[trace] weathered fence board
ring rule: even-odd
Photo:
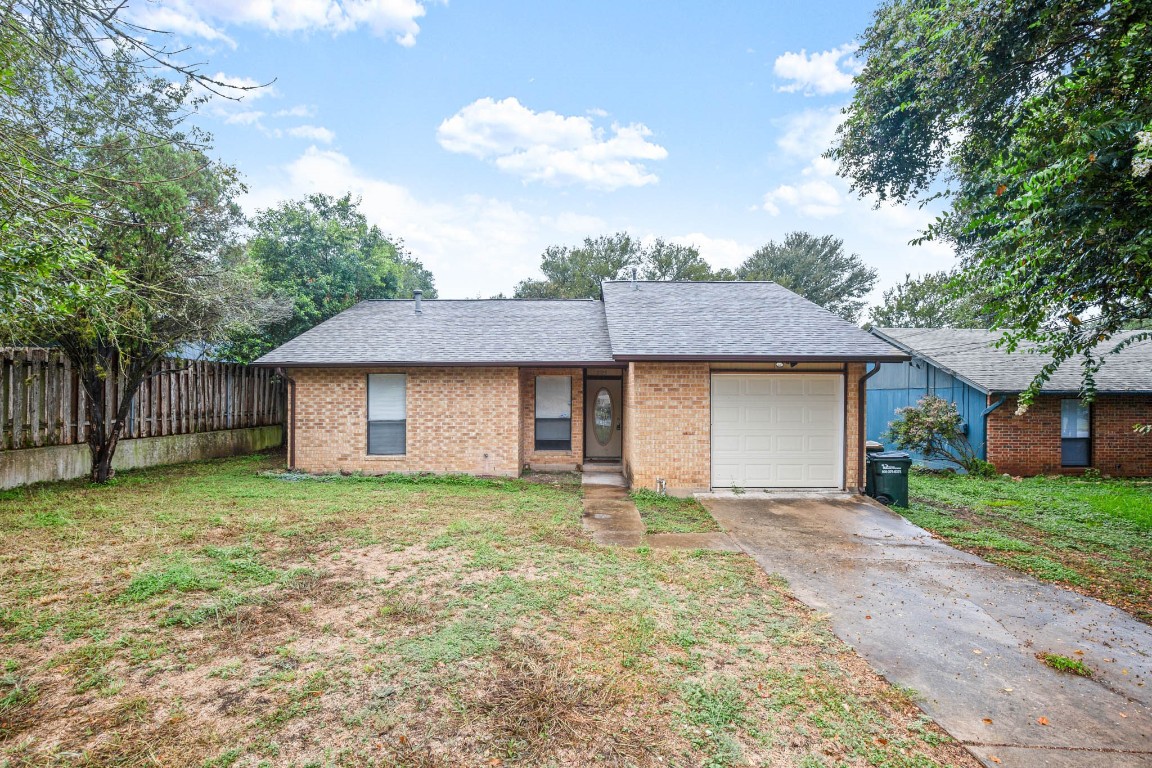
[[[284,410],[284,384],[271,370],[238,364],[164,358],[152,367],[136,394],[121,439],[129,439],[281,424]],[[0,348],[0,450],[85,443],[89,428],[90,403],[69,360],[58,350],[34,348]],[[113,372],[104,405],[110,415],[114,414],[126,379],[122,371]]]

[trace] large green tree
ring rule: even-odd
[[[135,26],[124,19],[125,3],[118,0],[13,0],[0,3],[0,255],[0,333],[18,326],[22,313],[52,313],[63,318],[115,291],[120,276],[82,247],[84,231],[102,216],[107,182],[140,183],[143,178],[113,178],[136,169],[133,163],[112,164],[93,148],[116,146],[120,138],[132,139],[132,146],[175,144],[186,150],[202,149],[208,138],[192,130],[176,131],[175,126],[194,110],[196,100],[188,98],[191,91],[231,98],[245,91],[199,73],[198,65],[189,65],[181,49],[169,48],[164,33]]]
[[[750,256],[735,272],[735,279],[773,281],[852,322],[857,322],[865,303],[864,297],[873,287],[877,280],[876,270],[865,265],[857,254],[845,254],[842,240],[831,235],[817,236],[804,232],[791,232],[780,242],[770,241]]]
[[[896,0],[882,6],[860,43],[865,65],[832,153],[858,193],[903,202],[940,197],[948,210],[924,235],[952,242],[964,260],[967,281],[987,288],[1000,326],[1015,325],[1020,332],[1008,335],[1008,346],[1027,336],[1055,356],[1022,399],[1025,406],[1054,368],[1071,358],[1083,356],[1085,394],[1091,397],[1093,375],[1114,345],[1108,339],[1120,329],[1152,318],[1152,7],[1143,0]]]
[[[86,396],[89,422],[88,441],[92,459],[92,481],[103,482],[112,477],[111,463],[137,390],[154,363],[188,343],[221,341],[236,326],[253,327],[278,315],[275,303],[262,298],[259,288],[250,278],[237,238],[243,217],[235,198],[242,190],[235,169],[214,162],[203,153],[174,144],[123,136],[90,148],[91,160],[107,170],[107,180],[89,191],[101,214],[85,231],[82,246],[90,254],[89,269],[114,269],[120,279],[111,300],[77,306],[68,317],[50,313],[20,316],[18,326],[23,339],[59,347],[70,359]],[[134,184],[123,184],[119,178],[134,178]]]
[[[965,328],[988,328],[995,318],[995,312],[989,305],[986,293],[971,286],[959,275],[954,272],[941,271],[914,278],[908,274],[901,283],[883,292],[882,304],[869,309],[869,324],[878,327],[908,327],[925,328],[942,327]]]
[[[251,223],[252,235],[247,244],[248,257],[267,291],[279,296],[291,309],[290,314],[253,332],[238,334],[216,352],[224,358],[250,361],[360,301],[411,296],[412,289],[422,289],[426,298],[436,297],[432,274],[374,225],[370,225],[359,207],[360,201],[347,194],[339,198],[323,194],[312,194],[301,200],[287,201],[256,214]]]

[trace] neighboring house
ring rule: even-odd
[[[1018,475],[1080,472],[1091,466],[1105,474],[1121,476],[1152,476],[1152,436],[1135,433],[1134,425],[1152,423],[1152,341],[1139,342],[1108,358],[1095,378],[1098,393],[1094,403],[1086,404],[1079,399],[1082,371],[1075,360],[1059,368],[1042,389],[1039,397],[1025,415],[1017,415],[1017,397],[1052,358],[1025,344],[1012,354],[995,346],[1002,332],[970,329],[873,328],[871,333],[911,355],[911,361],[883,364],[880,371],[867,381],[867,438],[880,441],[897,408],[915,404],[923,395],[933,393],[955,404],[967,427],[968,439],[979,456],[993,463],[1000,471]]]
[[[260,358],[255,364],[283,369],[289,381],[289,463],[307,472],[454,472],[514,476],[525,468],[574,469],[593,462],[618,463],[632,485],[683,494],[715,487],[857,489],[861,484],[862,418],[858,407],[867,363],[906,360],[905,354],[773,282],[604,282],[600,300],[398,300],[362,302]]]

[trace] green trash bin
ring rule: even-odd
[[[908,453],[896,451],[868,453],[868,481],[871,485],[873,498],[888,506],[908,507],[908,476],[912,460]]]

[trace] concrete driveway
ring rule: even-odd
[[[1018,766],[1152,766],[1152,628],[1098,601],[1035,580],[951,548],[889,510],[857,496],[781,497],[751,493],[735,497],[705,496],[700,499],[730,536],[767,571],[787,578],[794,593],[808,605],[830,615],[834,631],[891,682],[914,689],[920,706],[988,766],[1011,768]],[[1096,672],[1093,680],[1055,672],[1035,658],[1042,651],[1079,658]]]

